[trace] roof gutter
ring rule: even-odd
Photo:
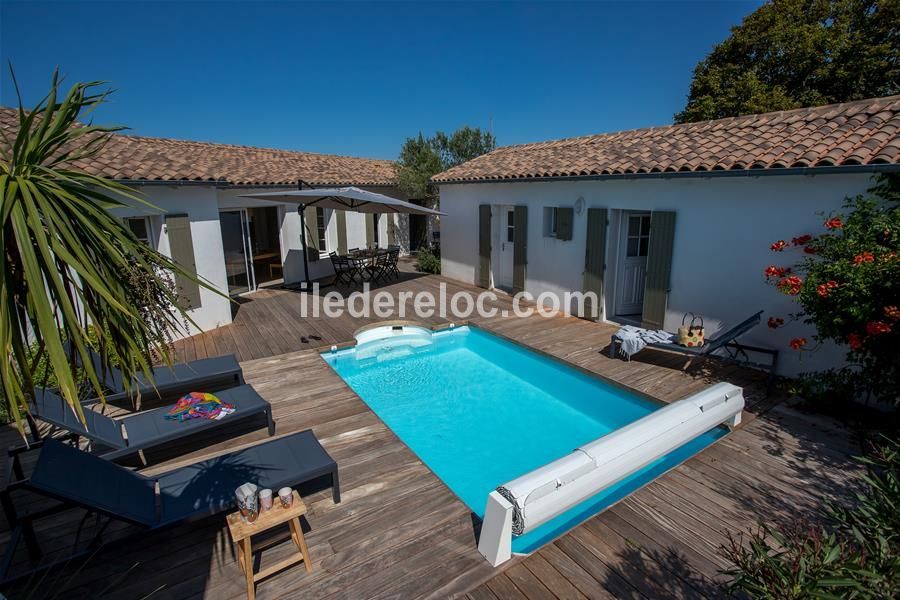
[[[222,180],[210,180],[206,181],[196,180],[166,180],[126,179],[113,179],[118,183],[134,187],[145,186],[214,187],[221,189],[248,189],[257,188],[286,189],[296,189],[296,183],[262,184],[234,184],[230,182]],[[359,186],[363,187],[388,186],[396,185],[396,183],[343,183],[339,186]],[[310,184],[323,186],[336,185],[336,184],[321,183],[323,184]]]
[[[528,183],[578,181],[593,181],[647,179],[747,177],[801,175],[813,176],[817,175],[871,173],[887,173],[900,172],[900,164],[871,164],[869,165],[846,165],[838,166],[771,168],[728,170],[630,173],[568,176],[527,177],[514,178],[465,180],[432,181],[436,185],[483,184],[508,183]]]

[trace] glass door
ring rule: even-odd
[[[236,295],[255,289],[254,273],[252,268],[253,260],[249,239],[248,217],[245,209],[238,209],[234,210],[220,211],[220,224],[222,236],[229,295]]]

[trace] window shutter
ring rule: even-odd
[[[525,288],[527,256],[527,206],[514,206],[514,244],[513,261],[514,265],[513,278],[513,293],[523,292]]]
[[[490,288],[491,250],[491,205],[479,205],[479,267],[477,284],[483,288]]]
[[[573,207],[560,207],[555,209],[556,211],[556,224],[557,230],[556,235],[557,239],[567,241],[572,240],[573,218]]]
[[[370,213],[365,213],[366,244],[367,248],[372,248],[375,240],[375,222],[374,215]]]
[[[651,213],[650,235],[649,239],[646,276],[642,315],[642,327],[650,329],[664,329],[664,322],[670,285],[670,279],[675,227],[675,212],[656,211]]]
[[[185,214],[172,214],[166,216],[166,225],[171,259],[187,271],[196,276],[196,265],[189,217]],[[184,309],[195,309],[201,307],[201,302],[199,284],[181,274],[175,274],[175,283],[179,298],[179,305]]]
[[[602,318],[602,305],[603,283],[605,268],[605,253],[606,249],[608,221],[606,208],[589,208],[587,212],[587,228],[584,277],[583,287],[585,293],[594,292],[598,298],[597,306],[587,300],[585,303],[586,314],[580,316],[595,320]]]
[[[387,223],[387,240],[388,246],[392,246],[396,245],[396,231],[395,216],[391,214],[386,215]]]
[[[348,251],[347,236],[346,212],[342,210],[335,210],[337,227],[338,247],[338,254],[342,255],[346,255]]]
[[[318,233],[317,206],[306,206],[304,212],[306,231],[306,242],[307,246],[306,250],[308,261],[315,262],[319,260]]]

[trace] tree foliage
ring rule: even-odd
[[[398,186],[409,198],[433,200],[436,198],[436,190],[429,180],[436,174],[493,150],[496,146],[496,140],[492,133],[482,131],[478,128],[464,126],[449,136],[439,130],[434,136],[426,138],[420,132],[417,137],[407,138],[401,148],[397,164]]]
[[[775,253],[783,253],[790,248],[802,252],[802,258],[792,266],[770,265],[764,275],[779,291],[794,298],[803,310],[795,317],[815,326],[817,343],[827,340],[847,345],[849,368],[842,371],[836,379],[834,371],[821,380],[846,382],[852,388],[888,402],[895,402],[900,385],[900,175],[884,175],[868,195],[848,199],[842,214],[823,215],[823,232],[802,232],[790,242],[778,240],[770,247]],[[803,338],[794,338],[790,345],[800,351],[814,347]],[[772,317],[768,322],[772,329],[786,324],[784,319]]]
[[[679,123],[699,121],[863,99],[900,93],[900,0],[775,0],[767,3],[751,14],[695,68],[687,105],[674,119]]]
[[[153,208],[129,187],[76,169],[72,163],[92,159],[102,150],[111,133],[123,128],[80,124],[105,98],[98,82],[74,84],[60,102],[58,75],[54,74],[49,94],[32,110],[25,110],[19,101],[18,131],[12,139],[4,133],[0,145],[0,228],[4,262],[0,277],[0,344],[4,358],[0,363],[3,398],[23,434],[22,417],[35,388],[53,382],[74,412],[83,418],[79,396],[82,382],[88,384],[92,394],[103,399],[102,371],[114,364],[123,372],[123,383],[129,391],[138,373],[151,383],[153,358],[170,361],[170,335],[183,327],[188,316],[180,309],[170,274],[177,273],[196,281],[195,275],[137,239],[121,220],[110,214],[109,209],[136,203]],[[88,350],[93,346],[102,359],[101,373],[94,367]]]

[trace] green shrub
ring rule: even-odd
[[[431,248],[419,250],[416,255],[416,267],[418,271],[433,274],[441,274],[441,259],[440,250],[437,246]]]
[[[764,524],[749,533],[749,539],[729,537],[729,543],[721,548],[722,553],[736,568],[724,572],[731,577],[729,588],[732,593],[744,593],[751,597],[778,600],[795,600],[811,598],[843,598],[884,599],[900,597],[900,443],[886,439],[869,458],[859,459],[866,464],[868,472],[863,481],[863,489],[855,495],[851,506],[829,503],[824,512],[823,526],[798,523],[782,528]]]

